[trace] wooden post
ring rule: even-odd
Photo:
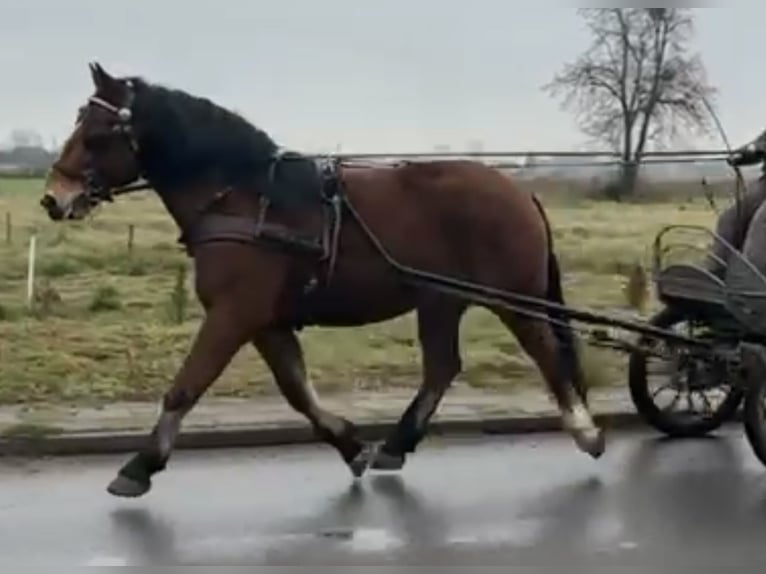
[[[35,277],[36,255],[36,235],[33,234],[30,238],[29,246],[28,259],[27,293],[27,303],[30,310],[33,306],[34,300],[34,285]]]
[[[9,211],[5,215],[6,244],[12,244],[12,219],[11,212]]]
[[[134,224],[129,224],[128,231],[128,240],[127,245],[128,253],[132,255],[134,244],[135,227]]]

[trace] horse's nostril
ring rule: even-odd
[[[63,217],[63,213],[55,199],[49,195],[45,195],[40,202],[41,206],[46,210],[48,214],[51,219],[58,220]]]

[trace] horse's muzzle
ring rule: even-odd
[[[50,218],[55,221],[61,221],[64,217],[64,212],[59,205],[55,198],[51,194],[47,194],[41,199],[40,204],[45,210]]]

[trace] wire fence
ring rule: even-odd
[[[439,151],[417,152],[348,152],[307,154],[317,159],[334,158],[345,160],[361,159],[365,160],[388,159],[457,159],[464,158],[487,159],[506,159],[575,158],[594,159],[598,158],[621,162],[625,161],[620,152],[598,150],[584,151],[538,150],[493,150],[489,151]],[[642,161],[656,161],[660,159],[671,161],[686,160],[710,160],[723,161],[729,154],[728,150],[717,149],[673,150],[649,151],[642,154]]]
[[[368,152],[316,154],[312,157],[323,158],[354,159],[410,159],[421,158],[425,159],[436,158],[461,158],[468,157],[484,159],[506,158],[606,158],[621,161],[622,153],[612,151],[560,151],[530,150],[524,151],[497,150],[493,151],[441,151],[419,152]],[[675,150],[653,151],[643,152],[642,157],[644,161],[660,158],[707,158],[722,161],[730,154],[727,150],[712,149],[710,150]]]
[[[445,150],[421,152],[370,152],[303,154],[296,156],[287,156],[286,160],[305,156],[315,160],[335,159],[349,163],[363,163],[375,165],[394,165],[402,162],[456,159],[464,159],[481,161],[494,168],[518,172],[522,178],[535,173],[553,177],[578,177],[576,170],[594,170],[603,169],[606,176],[629,165],[635,165],[636,161],[624,160],[619,152],[602,150],[565,151],[557,150],[525,150],[459,151]],[[648,151],[642,154],[640,164],[645,167],[683,165],[688,167],[722,165],[731,152],[721,149],[679,149],[669,150]],[[48,170],[31,171],[26,169],[6,171],[0,165],[0,178],[44,178]],[[727,176],[722,170],[720,174],[707,173],[706,176],[715,178]],[[594,178],[599,176],[591,172]],[[687,172],[684,177],[692,175]]]
[[[394,162],[412,160],[461,159],[484,160],[496,167],[512,169],[606,167],[617,167],[635,162],[624,160],[619,152],[597,150],[589,151],[531,150],[520,151],[502,150],[493,151],[440,151],[418,152],[370,152],[305,154],[305,156],[316,160],[327,159],[335,159],[346,161]],[[728,150],[715,149],[699,150],[672,150],[649,151],[642,154],[641,163],[645,165],[670,164],[706,164],[723,162],[729,154]],[[47,170],[38,169],[34,170],[17,166],[12,169],[0,167],[0,177],[43,177]],[[576,159],[588,161],[555,161]]]
[[[623,159],[620,153],[612,151],[570,151],[538,150],[515,151],[509,150],[497,150],[493,151],[440,151],[418,152],[369,152],[313,154],[309,157],[316,159],[334,159],[349,162],[392,163],[408,161],[459,159],[481,160],[495,168],[517,170],[544,170],[596,168],[619,168],[637,162]],[[728,150],[715,149],[673,150],[650,151],[642,154],[641,165],[689,165],[722,164],[730,154]]]

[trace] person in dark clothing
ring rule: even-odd
[[[756,183],[748,187],[742,198],[738,209],[736,202],[720,214],[716,224],[716,234],[743,254],[762,274],[766,275],[766,130],[749,143],[733,151],[727,160],[730,165],[737,166],[753,165],[764,161],[761,174]],[[712,250],[714,257],[709,258],[709,269],[722,277],[731,252],[720,241],[715,241]]]

